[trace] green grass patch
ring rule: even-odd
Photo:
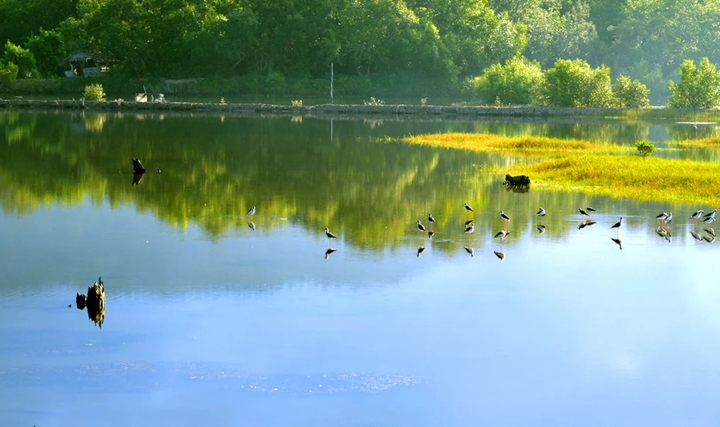
[[[527,164],[518,164],[495,171],[501,174],[528,175],[535,186],[542,186],[547,189],[565,191],[580,191],[585,193],[620,198],[631,198],[644,201],[661,201],[675,203],[720,204],[720,164],[682,159],[668,159],[649,156],[640,156],[634,148],[610,144],[596,144],[588,141],[535,137],[514,138],[495,135],[475,134],[439,134],[415,136],[404,139],[408,143],[421,145],[495,153],[503,153],[526,157],[540,157],[541,160]]]

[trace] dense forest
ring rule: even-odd
[[[6,41],[1,65],[6,73],[11,62],[18,68],[17,78],[61,76],[60,61],[77,50],[103,52],[118,60],[112,73],[142,78],[224,78],[251,77],[267,83],[282,83],[286,79],[328,79],[332,62],[336,76],[362,81],[433,82],[437,88],[460,88],[492,66],[515,58],[548,70],[560,59],[578,61],[615,78],[622,76],[643,83],[649,90],[652,104],[665,103],[670,93],[669,80],[679,81],[682,61],[720,63],[720,0],[286,0],[0,0],[0,41]]]

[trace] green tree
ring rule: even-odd
[[[594,69],[586,62],[582,60],[568,60],[560,59],[555,62],[555,66],[545,72],[546,83],[545,94],[545,101],[548,105],[564,107],[611,107],[615,102],[612,91],[610,72],[610,68],[603,66]]]
[[[15,80],[18,74],[18,66],[11,62],[7,63],[0,62],[0,84],[8,85],[10,81]]]
[[[64,44],[60,33],[56,31],[48,31],[41,28],[38,34],[29,37],[24,46],[34,55],[37,62],[37,70],[44,76],[57,75],[59,64],[65,56]]]
[[[688,59],[682,62],[680,66],[680,80],[678,84],[671,80],[669,83],[669,88],[671,93],[668,106],[672,108],[711,108],[720,105],[720,74],[717,70],[715,65],[711,63],[707,57],[704,57],[697,68],[694,61]]]
[[[505,105],[527,105],[536,104],[543,86],[544,78],[540,65],[536,60],[532,62],[520,56],[509,60],[504,64],[495,64],[487,68],[481,77],[476,78],[473,82],[476,94],[487,104],[492,104],[497,101]]]
[[[620,107],[629,108],[641,108],[649,105],[649,100],[648,96],[650,91],[648,89],[643,83],[638,80],[633,80],[629,77],[624,75],[620,75],[612,87],[613,93],[617,99]]]
[[[3,61],[7,63],[14,63],[18,68],[18,76],[22,78],[27,78],[32,76],[32,73],[36,71],[36,61],[34,55],[27,49],[25,49],[20,46],[14,44],[8,40],[6,43],[3,57]]]

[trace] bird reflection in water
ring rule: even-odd
[[[690,232],[693,238],[698,241],[703,241],[703,239],[697,231],[691,230]]]
[[[505,254],[503,252],[499,251],[493,251],[496,257],[502,261],[504,261],[505,258]]]
[[[536,227],[539,233],[540,234],[541,234],[545,233],[546,229],[546,226],[544,225],[539,225]]]
[[[416,257],[420,257],[421,255],[425,250],[426,249],[425,246],[422,246],[417,249]]]
[[[467,253],[472,257],[474,257],[474,248],[467,246],[464,247],[464,248]]]
[[[655,229],[656,234],[670,243],[672,242],[672,236],[670,231],[669,228],[666,228],[662,225]]]
[[[586,220],[588,221],[584,221],[579,224],[578,229],[580,230],[586,227],[592,226],[592,225],[596,224],[596,222],[591,220]]]
[[[325,252],[324,256],[326,260],[327,260],[332,253],[336,252],[336,249],[330,248],[328,248]]]
[[[138,185],[142,179],[144,175],[143,173],[137,173],[133,174],[132,184],[130,185]]]
[[[621,239],[617,238],[613,238],[611,237],[610,239],[619,246],[619,249],[622,250],[622,243]]]
[[[434,236],[435,232],[431,230],[431,231],[428,232],[428,238],[432,238]]]
[[[254,222],[248,222],[248,226],[251,230],[255,231],[256,229],[256,224],[255,226]]]

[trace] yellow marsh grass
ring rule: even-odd
[[[560,139],[544,137],[507,137],[499,135],[487,134],[449,133],[445,134],[434,134],[413,136],[405,138],[404,141],[414,144],[428,146],[450,148],[484,152],[508,154],[527,156],[563,154],[570,152],[580,152],[608,153],[626,149],[619,146],[607,144],[596,144],[588,141],[573,139]]]
[[[593,194],[648,201],[652,200],[677,203],[720,204],[720,164],[678,159],[666,159],[654,157],[640,157],[633,148],[607,144],[595,144],[585,141],[530,137],[512,138],[492,135],[464,134],[440,134],[436,135],[425,135],[408,138],[404,141],[416,144],[527,156],[542,155],[546,159],[533,163],[515,165],[496,172],[516,175],[521,174],[530,175],[534,185],[541,185],[548,189],[580,191]]]
[[[685,147],[702,148],[706,148],[716,150],[720,150],[720,137],[711,137],[709,138],[690,139],[688,140],[678,141],[674,144]]]

